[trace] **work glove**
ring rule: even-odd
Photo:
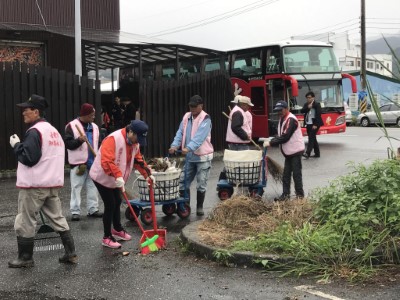
[[[19,143],[20,141],[19,137],[17,136],[19,135],[13,134],[14,135],[10,136],[10,144],[12,148],[14,148],[16,143]]]
[[[270,146],[270,141],[264,141],[263,146],[265,148]]]
[[[156,180],[154,176],[152,175],[151,175],[147,177],[147,181],[148,185],[155,184],[156,182]]]
[[[121,188],[122,191],[125,192],[125,186],[124,188],[125,182],[123,178],[124,177],[118,177],[117,179],[116,177],[115,183],[117,187],[117,188]]]

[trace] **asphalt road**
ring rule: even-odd
[[[83,217],[80,222],[69,222],[73,232],[79,257],[79,264],[72,266],[60,265],[57,258],[63,250],[40,252],[34,253],[35,267],[30,269],[8,269],[7,262],[16,256],[16,241],[12,226],[17,209],[17,195],[18,191],[15,187],[15,179],[2,179],[0,186],[0,240],[0,299],[59,299],[237,299],[277,299],[281,300],[308,299],[381,299],[398,299],[400,294],[400,277],[394,277],[392,282],[375,285],[349,284],[345,282],[334,282],[324,285],[318,284],[314,278],[281,278],[275,273],[263,273],[260,269],[244,268],[229,268],[194,256],[185,252],[178,239],[179,232],[187,223],[198,219],[193,212],[188,220],[180,220],[177,216],[165,217],[158,206],[159,225],[167,227],[168,249],[153,255],[143,256],[138,254],[138,241],[141,235],[135,225],[124,219],[124,225],[129,232],[133,234],[133,241],[124,242],[122,250],[112,250],[101,246],[102,230],[102,220]],[[379,129],[351,127],[345,134],[320,136],[321,158],[312,158],[303,161],[303,176],[305,192],[309,193],[313,188],[327,185],[329,181],[350,171],[348,162],[363,163],[369,164],[376,159],[387,157],[388,141],[380,138],[383,134]],[[223,167],[222,161],[214,161],[209,183],[209,190],[206,197],[205,210],[207,214],[219,201],[215,189],[219,174]],[[281,193],[281,187],[269,180],[263,200],[270,201]],[[61,194],[64,212],[69,220],[69,179],[66,175],[65,187]],[[271,148],[267,154],[282,164],[283,158],[277,148]],[[395,137],[400,137],[400,128],[390,128],[389,133]],[[123,256],[121,251],[130,251],[129,256]],[[399,141],[393,141],[394,147],[400,146]],[[131,181],[127,187],[133,186]]]

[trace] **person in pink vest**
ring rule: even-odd
[[[281,196],[273,200],[277,201],[290,200],[290,194],[291,176],[293,175],[296,197],[299,198],[303,198],[304,194],[302,176],[302,160],[301,160],[305,147],[300,125],[296,117],[290,112],[286,101],[281,100],[276,103],[274,110],[278,112],[280,116],[280,119],[278,125],[278,136],[269,141],[265,141],[263,145],[265,147],[280,145],[281,151],[285,158],[285,161],[283,175],[283,192]]]
[[[187,195],[190,199],[190,183],[197,177],[197,199],[196,214],[200,216],[204,215],[203,206],[207,187],[207,183],[214,151],[211,141],[211,131],[212,125],[210,116],[203,110],[203,100],[199,95],[195,95],[190,98],[189,105],[190,111],[185,114],[180,124],[179,128],[171,145],[169,151],[170,155],[174,153],[180,148],[182,149],[182,154],[186,156],[184,170],[181,175],[180,179],[179,190],[181,196]]]
[[[16,186],[20,189],[18,199],[18,213],[16,217],[14,227],[17,235],[18,253],[18,258],[8,263],[9,268],[33,267],[34,263],[33,259],[34,239],[37,222],[36,215],[40,211],[47,217],[50,226],[59,233],[66,253],[58,259],[60,263],[77,263],[77,257],[73,238],[66,220],[62,213],[61,202],[59,196],[59,190],[64,186],[64,170],[65,148],[63,140],[56,128],[55,128],[43,118],[44,110],[49,106],[44,97],[32,95],[28,101],[17,105],[22,108],[23,121],[30,126],[25,134],[23,143],[15,133],[10,138],[10,144],[18,161]]]
[[[88,103],[84,103],[81,107],[80,112],[80,116],[67,124],[65,128],[65,135],[64,140],[68,154],[68,161],[71,168],[70,174],[71,188],[70,211],[72,215],[71,221],[79,221],[81,212],[81,192],[84,185],[86,189],[86,199],[87,213],[88,217],[96,218],[100,218],[104,215],[99,212],[98,193],[96,188],[89,174],[90,169],[92,165],[96,154],[98,150],[99,140],[100,139],[99,128],[94,122],[95,112],[94,106]],[[93,153],[87,143],[89,143],[94,151]]]
[[[115,131],[106,137],[102,143],[89,174],[98,190],[104,203],[104,210],[103,221],[104,235],[102,241],[103,246],[116,249],[122,246],[117,240],[131,240],[131,237],[121,225],[120,208],[122,200],[121,191],[125,192],[124,186],[128,179],[133,168],[137,169],[144,178],[146,178],[149,184],[155,184],[155,179],[143,158],[140,152],[140,146],[145,146],[148,126],[145,122],[138,120],[133,120],[126,128],[120,129]]]
[[[252,116],[249,110],[251,106],[254,106],[249,97],[237,95],[231,103],[236,103],[236,106],[231,110],[227,128],[226,139],[229,149],[238,151],[243,150],[248,150],[251,137],[252,137]]]

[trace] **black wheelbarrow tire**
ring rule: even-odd
[[[169,203],[171,204],[166,204],[162,205],[162,209],[163,213],[167,216],[169,216],[173,215],[176,211],[177,207],[176,209],[176,204],[174,203]]]
[[[143,224],[148,225],[152,224],[153,221],[152,212],[151,208],[144,208],[141,213],[140,218]]]
[[[221,201],[227,200],[228,199],[232,196],[233,192],[233,188],[221,188],[218,192],[218,196]]]
[[[125,215],[126,219],[128,219],[130,221],[135,221],[135,219],[131,213],[130,209],[128,206],[125,211]],[[136,206],[137,205],[132,205],[132,207],[137,217],[139,218],[140,214],[141,216],[141,211],[140,207]]]
[[[186,202],[182,204],[178,204],[177,211],[176,209],[177,214],[181,219],[185,219],[189,217],[191,213],[191,208],[189,203],[187,202]]]

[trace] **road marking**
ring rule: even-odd
[[[335,300],[344,300],[346,299],[336,297],[336,296],[331,295],[315,290],[313,286],[302,285],[300,286],[293,287],[297,290],[309,293],[326,299]]]

